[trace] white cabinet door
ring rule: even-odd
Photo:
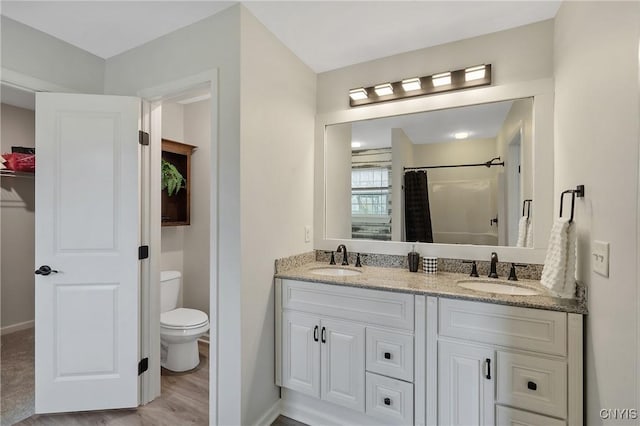
[[[138,125],[141,100],[129,97],[49,93],[37,93],[36,98],[36,144],[38,165],[35,184],[36,208],[35,231],[36,235],[35,324],[35,412],[43,413],[137,407],[138,401],[139,240],[140,202]]]
[[[319,317],[292,311],[284,311],[282,325],[282,386],[319,398],[320,394],[320,329],[320,321]]]
[[[443,426],[448,425],[458,425],[462,426],[475,425],[494,425],[494,402],[495,374],[494,351],[488,348],[471,345],[447,342],[438,342],[438,424]]]
[[[348,321],[323,319],[321,323],[321,353],[322,399],[334,403],[362,412],[365,412],[365,326]]]

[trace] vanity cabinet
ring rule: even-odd
[[[283,386],[345,407],[364,412],[364,358],[365,326],[348,321],[324,318],[293,311],[286,311],[283,316],[284,331],[282,336],[283,352]]]
[[[519,424],[535,426],[582,424],[582,317],[574,314],[441,298],[439,302],[437,352],[438,356],[437,415],[439,425],[492,425]]]
[[[438,425],[448,425],[465,426],[469,425],[488,426],[494,424],[494,398],[495,374],[492,370],[492,366],[495,366],[495,352],[490,348],[469,344],[445,341],[438,344]]]
[[[582,424],[582,315],[569,313],[465,300],[282,279],[276,279],[276,384],[282,386],[282,413],[309,424],[412,425],[500,425],[561,426]]]
[[[314,398],[318,403],[310,403],[306,409],[335,412],[338,406],[349,409],[350,420],[341,422],[356,424],[414,424],[414,295],[287,280],[276,282],[277,336],[276,371],[277,381],[283,388]]]

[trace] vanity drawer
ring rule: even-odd
[[[564,356],[567,352],[567,317],[565,313],[476,302],[439,298],[439,334],[441,335],[490,344]]]
[[[496,407],[496,426],[511,426],[515,425],[522,426],[566,426],[566,422],[561,420],[556,419],[541,415],[536,414],[498,405]]]
[[[372,290],[282,279],[282,308],[342,318],[374,325],[410,330],[414,330],[414,296],[410,294]]]
[[[366,372],[366,414],[380,420],[386,424],[399,425],[409,425],[413,424],[413,384]]]
[[[508,405],[557,417],[566,418],[567,414],[567,364],[563,361],[553,360],[519,354],[498,351],[496,364],[497,368],[497,403]]]
[[[411,382],[413,381],[414,368],[413,355],[413,335],[396,332],[391,332],[371,327],[367,327],[366,332],[366,370],[371,372],[380,374]]]

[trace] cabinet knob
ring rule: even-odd
[[[385,352],[384,354],[384,358],[388,360],[391,359],[391,353],[389,352]]]
[[[528,389],[531,390],[536,391],[537,389],[537,385],[536,383],[532,381],[528,381],[527,386]]]
[[[391,399],[387,397],[388,398],[384,398],[384,404],[388,406],[391,405]]]

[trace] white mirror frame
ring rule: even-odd
[[[326,126],[363,120],[437,110],[530,97],[534,97],[533,114],[533,181],[534,218],[533,222],[534,248],[428,243],[416,243],[416,250],[424,256],[434,256],[446,258],[489,260],[491,252],[496,252],[500,260],[507,262],[544,263],[549,233],[554,219],[554,113],[554,79],[537,80],[468,90],[359,107],[316,115],[315,137],[314,230],[314,248],[320,250],[335,250],[339,244],[345,244],[349,251],[355,252],[406,255],[414,243],[406,242],[326,238],[326,195],[326,155],[325,144]]]

